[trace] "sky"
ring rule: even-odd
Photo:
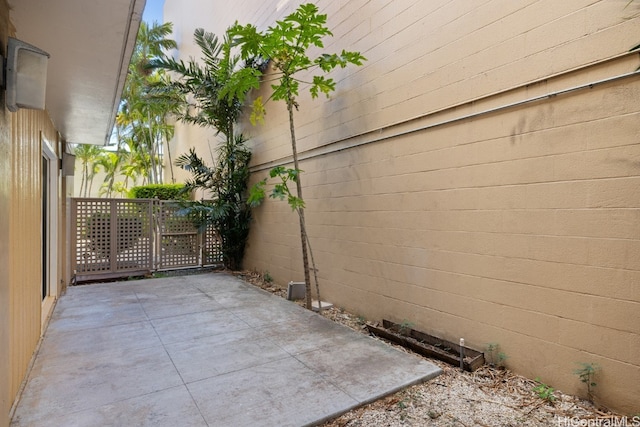
[[[153,21],[157,21],[159,23],[163,22],[162,16],[163,14],[163,10],[164,0],[146,0],[146,4],[143,13],[143,20],[149,24],[153,23]]]

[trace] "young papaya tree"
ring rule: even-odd
[[[300,107],[297,101],[301,85],[307,86],[312,98],[316,98],[322,93],[328,97],[335,90],[336,82],[326,74],[338,67],[344,68],[350,64],[360,66],[366,59],[358,52],[343,50],[339,53],[322,53],[311,58],[308,53],[310,48],[324,49],[323,38],[333,34],[327,27],[327,14],[320,14],[317,5],[309,3],[300,5],[294,12],[264,31],[260,31],[251,24],[241,25],[237,23],[228,31],[235,45],[239,47],[243,58],[261,57],[270,61],[276,72],[270,97],[264,101],[260,96],[254,100],[251,116],[252,123],[264,121],[265,103],[270,100],[285,102],[288,112],[290,137],[292,149],[293,169],[278,167],[271,170],[270,177],[280,179],[270,196],[288,200],[292,209],[297,212],[299,220],[306,295],[306,307],[311,310],[311,286],[309,262],[309,255],[313,256],[305,223],[305,204],[302,192],[301,172],[299,165],[295,130],[294,113]],[[265,195],[266,179],[254,186],[251,203],[259,203]],[[321,301],[317,276],[317,270],[314,264],[313,271],[319,305]],[[290,191],[287,184],[290,180],[295,183],[295,195]],[[307,82],[300,79],[303,74]],[[256,74],[250,78],[259,79]]]

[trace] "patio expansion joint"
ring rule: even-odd
[[[154,395],[161,392],[177,389],[183,387],[187,389],[187,390],[193,401],[193,398],[187,387],[183,384],[181,385],[176,385],[167,387],[136,395],[114,400],[107,403],[103,403],[90,406],[83,408],[68,411],[66,415],[82,414],[82,413],[94,411],[104,406],[108,406],[141,398]]]
[[[282,361],[294,357],[289,354],[279,357],[278,357],[267,360],[265,362],[253,364],[235,369],[230,370],[213,375],[197,379],[192,381],[184,382],[184,385],[187,386],[212,379],[213,378],[222,377],[235,374],[239,372],[267,365],[275,362]]]
[[[172,388],[184,387],[190,398],[197,410],[199,415],[204,423],[209,427],[209,424],[206,419],[206,418],[188,386],[188,384],[185,380],[182,374],[176,365],[174,360],[169,352],[167,348],[167,344],[165,344],[157,330],[153,322],[154,319],[150,319],[146,311],[137,294],[136,293],[136,297],[140,303],[141,307],[147,317],[149,322],[165,353],[171,362],[172,365],[180,379],[183,385],[179,386],[171,387]],[[176,315],[174,316],[168,316],[171,317],[177,317],[181,315]],[[155,393],[155,392],[146,394],[149,395]]]
[[[147,318],[146,320],[138,320],[124,321],[120,323],[111,323],[104,325],[98,325],[81,328],[74,329],[62,331],[53,331],[49,333],[53,334],[72,334],[80,332],[92,331],[109,328],[116,327],[120,327],[130,325],[149,323],[150,319]]]
[[[306,363],[298,357],[298,356],[316,352],[319,350],[318,348],[310,350],[296,353],[291,355],[292,357],[308,369],[313,372],[325,381],[335,387],[356,402],[359,403],[351,408],[351,410],[364,404],[358,398],[348,391],[338,383],[336,381],[332,380],[330,375],[323,373],[316,368],[313,367],[313,365]],[[334,417],[332,416],[326,419],[328,420]],[[348,412],[346,411],[340,412],[341,413]]]

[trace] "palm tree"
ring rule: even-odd
[[[126,139],[132,152],[136,152],[138,156],[132,157],[143,162],[145,179],[149,183],[162,183],[162,151],[163,144],[173,136],[173,127],[167,123],[168,117],[175,108],[175,103],[169,99],[156,97],[150,92],[151,87],[165,80],[164,71],[151,69],[148,63],[163,55],[164,51],[175,48],[176,42],[167,38],[171,33],[173,24],[169,23],[148,25],[142,21],[139,31],[134,51],[129,67],[127,80],[123,90],[122,101],[116,124],[119,145]]]
[[[102,148],[96,145],[84,144],[79,144],[75,146],[74,151],[77,159],[81,161],[82,167],[81,184],[78,195],[86,197],[90,194],[92,182],[96,172],[97,172],[97,163],[102,153]]]
[[[258,59],[249,60],[243,67],[239,67],[240,57],[231,53],[231,43],[227,36],[221,43],[216,35],[199,28],[194,31],[194,40],[202,52],[202,65],[194,59],[186,63],[164,56],[153,59],[148,64],[150,68],[168,70],[179,77],[168,84],[157,85],[161,90],[156,92],[174,100],[180,95],[193,98],[191,102],[186,101],[178,102],[180,108],[177,114],[180,121],[206,127],[212,127],[222,134],[227,144],[234,140],[234,126],[241,112],[246,94],[251,88],[257,88],[260,84],[254,79],[248,79],[247,76],[260,76],[263,63]]]
[[[100,193],[109,197],[114,193],[124,193],[130,182],[135,184],[140,176],[144,183],[163,183],[162,164],[163,144],[172,138],[174,130],[172,125],[168,124],[168,117],[174,111],[179,100],[166,97],[159,98],[152,93],[151,87],[167,80],[165,71],[150,69],[149,63],[165,51],[176,47],[176,42],[167,38],[172,32],[172,23],[148,25],[143,21],[140,27],[122,95],[121,102],[114,128],[117,144],[115,152],[106,153],[101,157],[102,148],[80,145],[77,149],[78,157],[82,162],[82,179],[80,193],[86,196],[90,193],[93,179],[100,166],[106,171],[105,183],[101,186]],[[124,182],[115,182],[118,174],[124,175]],[[173,177],[172,163],[170,164],[172,181]],[[169,157],[171,162],[171,154],[168,150]]]
[[[102,196],[111,197],[113,181],[118,170],[119,162],[119,154],[115,152],[104,151],[97,161],[96,164],[102,167],[105,173],[105,182],[101,186],[99,191],[99,195]]]

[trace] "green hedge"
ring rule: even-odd
[[[169,200],[190,200],[191,193],[187,191],[183,191],[184,187],[184,184],[151,184],[149,185],[132,187],[129,193],[129,198],[131,198]]]

